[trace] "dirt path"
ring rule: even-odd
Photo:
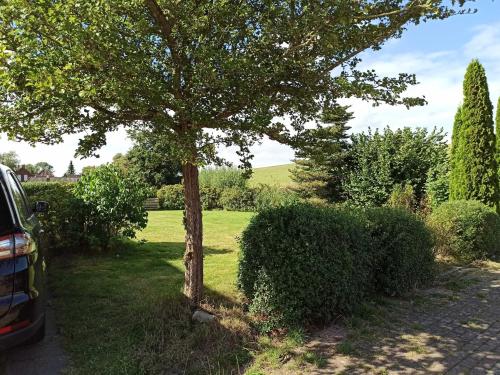
[[[61,374],[66,366],[67,360],[61,345],[61,339],[57,332],[53,309],[48,305],[46,319],[46,335],[44,340],[37,344],[21,346],[6,352],[2,354],[3,374],[8,375],[52,375]]]

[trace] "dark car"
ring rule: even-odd
[[[7,167],[0,165],[0,350],[4,350],[24,342],[35,342],[43,339],[45,332],[45,300],[46,296],[45,283],[45,259],[43,250],[40,244],[40,238],[41,230],[40,225],[34,213],[46,211],[47,203],[38,201],[32,208],[15,174]]]

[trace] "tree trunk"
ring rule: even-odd
[[[202,213],[199,189],[198,172],[197,166],[190,163],[184,163],[183,168],[185,207],[185,213],[186,245],[184,258],[185,270],[185,276],[184,293],[189,300],[192,308],[198,308],[203,294],[203,259],[202,236]]]

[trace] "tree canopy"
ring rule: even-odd
[[[171,143],[162,137],[161,133],[148,131],[137,131],[130,134],[134,143],[133,147],[127,152],[126,157],[128,164],[129,172],[139,176],[150,185],[158,188],[163,185],[179,183],[181,179],[181,165],[172,149]]]
[[[2,164],[10,168],[15,171],[15,170],[19,169],[21,163],[18,154],[14,151],[10,151],[8,152],[0,153],[0,164]]]
[[[178,148],[179,153],[189,160],[192,152],[184,147],[186,141],[203,144],[219,141],[244,146],[265,134],[273,139],[292,142],[295,138],[283,123],[272,120],[289,114],[292,128],[301,131],[306,121],[313,120],[320,109],[344,97],[358,97],[380,103],[413,105],[424,104],[424,99],[401,97],[407,86],[416,83],[415,75],[403,73],[394,78],[378,77],[375,72],[358,70],[359,53],[369,48],[378,49],[387,39],[400,36],[406,24],[447,17],[455,12],[437,0],[404,1],[400,0],[358,1],[215,2],[151,0],[65,1],[42,1],[28,4],[20,0],[0,3],[0,63],[5,68],[0,77],[0,128],[11,136],[33,142],[60,143],[64,134],[87,131],[80,143],[79,152],[86,156],[105,144],[105,133],[123,126],[149,125],[161,130]],[[221,135],[202,134],[202,129],[218,129]]]

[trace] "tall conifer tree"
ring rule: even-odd
[[[496,157],[498,169],[499,179],[500,177],[500,98],[499,98],[497,103],[496,120]]]
[[[452,136],[450,154],[450,183],[449,181],[450,197],[451,200],[463,199],[466,195],[464,189],[464,168],[463,161],[457,151],[460,138],[460,130],[462,123],[462,107],[459,106],[455,115]]]
[[[347,107],[338,106],[324,110],[320,119],[322,127],[311,129],[307,132],[308,141],[300,148],[296,150],[295,168],[290,170],[292,179],[296,184],[294,189],[303,199],[317,199],[330,202],[340,202],[346,198],[343,189],[343,183],[348,173],[349,163],[349,137],[348,132],[350,128],[347,123],[352,117],[352,113],[348,112]]]
[[[460,163],[463,164],[464,172],[456,183],[461,183],[460,194],[453,199],[472,199],[480,201],[499,210],[500,193],[496,157],[495,159],[496,147],[493,119],[493,108],[490,98],[485,70],[478,60],[473,60],[469,65],[466,72],[463,85],[464,95],[464,100],[461,112],[461,120],[458,144],[454,155],[460,159]]]

